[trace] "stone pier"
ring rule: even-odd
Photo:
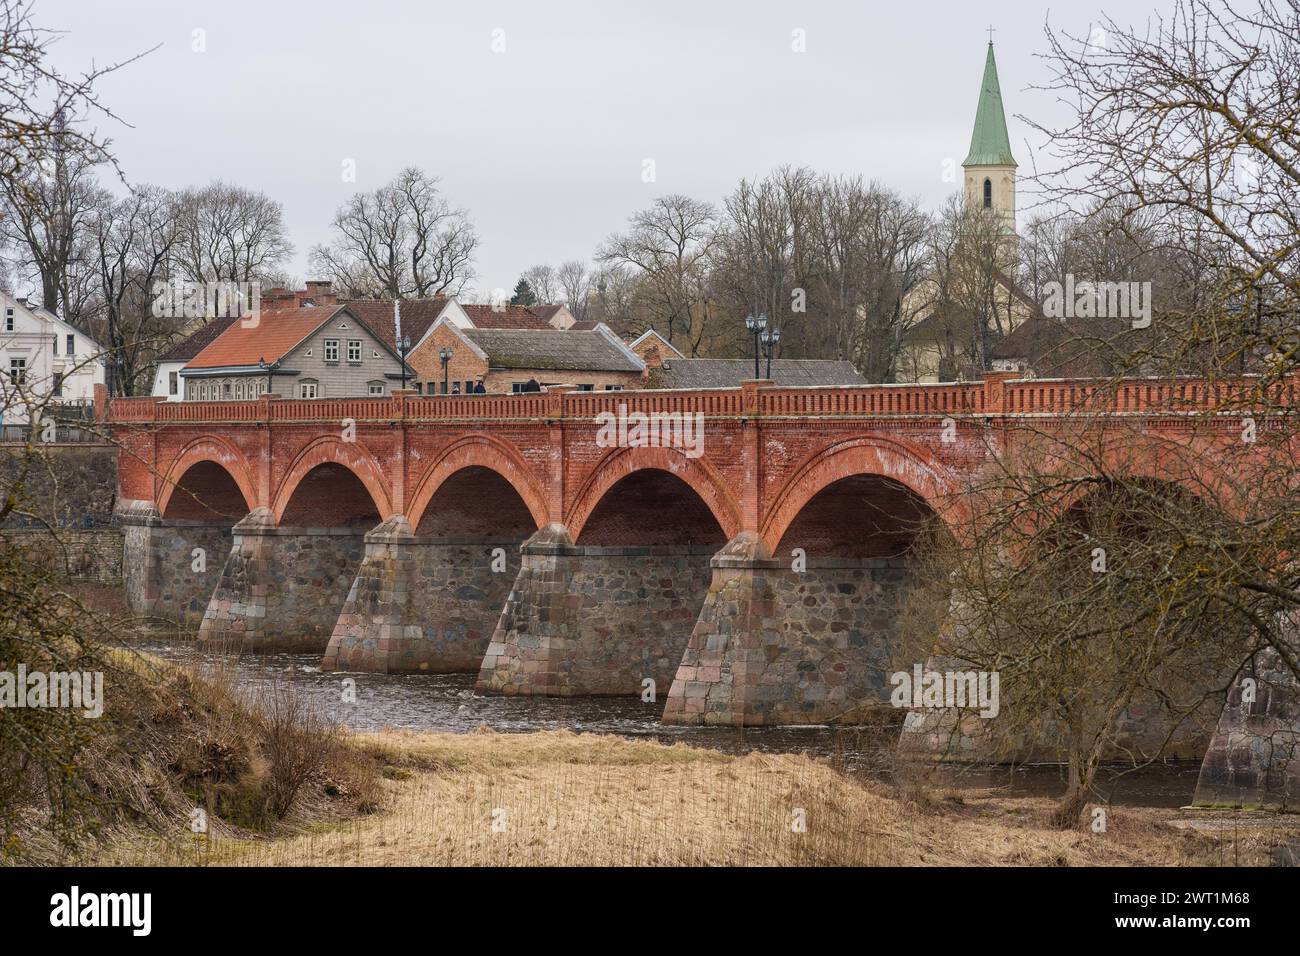
[[[1194,798],[1194,805],[1278,810],[1292,812],[1300,811],[1300,685],[1275,648],[1258,652],[1235,680],[1203,762]],[[1300,641],[1290,640],[1291,656],[1296,659]],[[1298,633],[1293,621],[1287,632],[1294,638]]]
[[[117,508],[113,519],[123,530],[123,568],[131,570],[124,577],[128,606],[133,614],[157,623],[183,628],[197,626],[203,617],[227,556],[231,549],[233,520],[162,519],[151,502],[122,501]]]
[[[390,518],[365,536],[365,556],[332,633],[322,664],[322,669],[403,673],[477,673],[520,565],[518,539],[482,536],[458,537],[414,535],[404,515]]]
[[[356,527],[313,528],[277,526],[270,510],[260,507],[233,527],[233,542],[201,623],[199,637],[201,645],[257,652],[269,651],[324,652],[363,559],[364,529]]]
[[[713,557],[709,588],[668,696],[663,717],[664,723],[735,725],[854,723],[871,721],[888,702],[896,602],[908,572],[901,558],[808,558],[804,570],[795,570],[789,561],[773,559],[758,536],[743,532]]]
[[[654,680],[657,694],[667,687],[678,665],[708,585],[710,548],[687,545],[624,547],[576,546],[563,526],[550,525],[534,534],[522,547],[522,564],[482,663],[476,690],[485,693],[562,696],[595,695],[631,695],[643,693],[645,679]]]

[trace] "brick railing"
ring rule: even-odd
[[[1237,408],[1263,401],[1271,406],[1294,408],[1300,393],[1300,382],[1273,383],[1262,397],[1258,379],[1217,380],[1161,378],[1114,381],[1016,379],[1013,373],[989,373],[981,382],[833,387],[785,387],[755,381],[736,388],[715,389],[579,392],[560,387],[544,393],[443,396],[417,396],[406,392],[380,398],[286,400],[273,395],[250,401],[168,402],[155,398],[118,398],[111,402],[111,421],[125,425],[143,423],[337,421],[400,421],[592,419],[603,412],[702,413],[708,417],[856,417],[1062,414],[1079,412],[1144,413],[1185,413]]]

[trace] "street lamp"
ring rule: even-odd
[[[439,357],[442,365],[443,373],[443,395],[448,394],[448,365],[454,353],[451,347],[444,346],[439,352]]]
[[[765,347],[766,361],[766,378],[771,380],[771,370],[772,354],[774,350],[774,346],[779,342],[781,335],[780,328],[773,328],[768,330],[763,331],[761,336],[762,342]]]
[[[765,314],[761,314],[756,318],[752,315],[747,315],[745,321],[746,328],[752,333],[754,342],[754,379],[760,378],[759,364],[759,336],[766,328],[768,320]]]
[[[407,356],[411,348],[411,341],[409,335],[405,335],[397,342],[400,355],[402,367],[401,374],[401,388],[405,391],[407,380]]]

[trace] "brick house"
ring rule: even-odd
[[[573,384],[580,390],[618,390],[644,387],[644,362],[602,323],[590,331],[562,331],[552,328],[462,328],[449,321],[438,321],[412,351],[407,361],[415,373],[417,389],[425,394],[443,394],[444,372],[440,356],[444,347],[452,351],[446,370],[446,391],[454,395],[472,391],[480,380],[488,393],[523,392],[531,381],[542,387],[557,384]]]

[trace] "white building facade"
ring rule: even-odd
[[[47,310],[0,292],[0,425],[24,425],[29,423],[34,409],[44,406],[93,405],[96,384],[105,384],[105,372],[99,345],[82,332]]]

